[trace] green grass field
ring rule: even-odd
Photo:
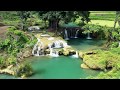
[[[116,17],[115,13],[116,15],[115,11],[89,11],[91,12],[90,15],[90,19],[93,20],[105,20],[114,21],[115,19],[115,15]]]
[[[114,11],[89,11],[91,12],[90,15],[91,22],[88,23],[94,24],[98,24],[102,26],[106,26],[105,25],[109,27],[113,27],[114,25],[114,21],[116,16],[116,12]],[[117,28],[118,26],[118,22],[116,26]]]
[[[98,24],[102,26],[106,26],[105,25],[109,27],[113,27],[114,25],[114,21],[102,20],[90,20],[92,21],[88,23],[93,24]],[[118,27],[118,23],[117,22],[116,27]]]

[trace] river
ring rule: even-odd
[[[57,57],[43,56],[39,56],[41,57],[36,57],[28,58],[27,61],[29,61],[31,64],[33,68],[34,72],[34,74],[30,77],[27,79],[78,79],[83,78],[83,79],[91,75],[92,76],[96,76],[100,71],[93,70],[87,69],[82,69],[80,66],[81,62],[82,64],[82,59],[78,58],[74,58],[70,56],[61,56]],[[79,39],[72,39],[68,41],[68,45],[70,45],[77,50],[84,51],[96,49],[101,48],[100,46],[105,42],[102,40],[91,40],[81,39],[77,38]],[[0,79],[16,79],[16,77],[8,75],[2,74],[0,75]]]

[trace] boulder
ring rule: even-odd
[[[28,31],[40,31],[40,27],[38,26],[30,26],[32,27],[28,27]]]
[[[67,56],[76,54],[76,52],[73,48],[69,47],[65,47],[64,49],[63,47],[63,55]]]

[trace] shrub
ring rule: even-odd
[[[25,76],[23,77],[27,77],[33,74],[33,71],[31,65],[29,64],[23,63],[25,64],[21,64],[17,69],[16,72],[16,76],[20,77]]]
[[[110,48],[117,48],[119,45],[119,43],[117,42],[112,42],[110,46]]]

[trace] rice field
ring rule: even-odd
[[[93,24],[99,24],[97,25],[105,26],[105,25],[109,27],[113,27],[114,25],[114,21],[102,20],[90,20],[92,21],[88,23]],[[116,27],[118,27],[119,26],[117,22]]]
[[[109,27],[113,27],[114,26],[114,22],[116,15],[115,16],[116,12],[114,11],[89,11],[91,12],[90,15],[91,22],[88,23],[93,24],[98,24],[102,26],[106,26],[105,25]],[[118,27],[118,23],[117,22],[116,27]]]

